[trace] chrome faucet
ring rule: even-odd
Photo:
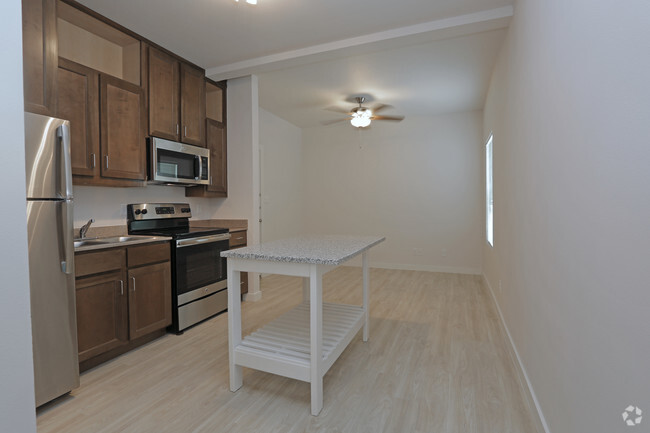
[[[80,230],[79,234],[81,239],[85,238],[88,231],[92,223],[96,222],[95,221],[92,217],[88,222],[81,227]]]

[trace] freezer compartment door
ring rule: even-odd
[[[26,169],[26,194],[28,199],[72,199],[72,184],[70,146],[69,121],[25,112],[25,147]]]
[[[64,201],[27,201],[28,242],[31,304],[36,402],[39,406],[79,386],[79,381],[74,274],[73,260],[67,257],[73,249],[73,240],[68,226],[68,219],[72,212],[72,203]]]

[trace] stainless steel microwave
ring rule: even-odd
[[[159,184],[198,185],[209,185],[209,175],[210,165],[208,149],[154,137],[149,140],[148,151],[149,162],[148,166],[149,182]]]

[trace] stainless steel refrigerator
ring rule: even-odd
[[[28,242],[31,306],[36,405],[39,406],[78,387],[79,381],[75,303],[73,229],[73,205],[69,121],[34,114],[26,112],[25,121],[26,187]]]

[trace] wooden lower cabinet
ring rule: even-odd
[[[166,262],[128,270],[129,292],[129,334],[132,339],[138,338],[158,329],[165,328],[172,323],[171,304],[171,271],[170,262]]]
[[[129,331],[128,327],[127,298],[125,291],[123,270],[120,270],[78,280],[76,284],[76,304],[78,339],[79,361],[84,361],[127,343]]]
[[[247,230],[241,230],[239,231],[234,231],[230,233],[231,235],[229,243],[229,249],[241,248],[247,246]],[[248,272],[241,272],[240,277],[240,282],[241,292],[240,290],[241,295],[248,293]]]
[[[171,306],[171,281],[170,248],[169,243],[159,243],[84,252],[75,254],[76,296],[76,307],[80,370],[84,371],[164,334],[172,321]]]

